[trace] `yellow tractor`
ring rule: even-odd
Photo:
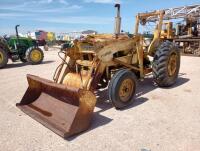
[[[164,11],[156,11],[149,13],[142,13],[137,15],[136,18],[135,32],[131,37],[125,34],[120,33],[121,20],[120,13],[120,5],[116,3],[117,12],[115,29],[115,33],[111,35],[108,34],[88,36],[84,39],[80,40],[75,40],[73,46],[69,47],[64,45],[61,52],[65,54],[62,60],[62,62],[57,69],[54,76],[54,81],[50,81],[33,75],[27,75],[29,86],[22,100],[17,105],[21,110],[53,131],[63,137],[68,137],[86,130],[89,128],[94,108],[96,104],[96,97],[94,92],[103,87],[104,88],[108,87],[108,92],[109,98],[113,105],[118,109],[123,108],[133,102],[137,86],[137,80],[144,78],[146,74],[152,73],[156,84],[161,87],[168,87],[173,85],[176,81],[178,76],[180,64],[180,52],[174,43],[160,38],[163,24],[163,19]],[[149,45],[145,44],[145,37],[139,33],[139,28],[140,24],[144,24],[145,19],[150,16],[158,16],[159,20],[155,29],[153,39]],[[152,61],[148,58],[153,58]]]

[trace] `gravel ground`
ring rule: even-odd
[[[168,89],[163,89],[159,88],[153,84],[151,76],[147,77],[143,82],[139,82],[136,99],[133,105],[121,111],[115,110],[107,100],[106,90],[100,92],[97,105],[95,109],[93,121],[91,127],[88,131],[69,139],[65,140],[26,115],[18,109],[15,105],[22,97],[27,87],[26,74],[28,73],[51,79],[55,69],[60,61],[57,55],[57,51],[49,51],[45,53],[45,59],[43,64],[34,66],[27,64],[22,64],[19,62],[13,63],[9,62],[7,68],[0,70],[0,130],[0,150],[9,151],[41,151],[45,150],[49,151],[53,150],[58,151],[115,151],[200,151],[200,145],[200,77],[200,58],[196,57],[182,57],[181,67],[178,81],[175,86]]]

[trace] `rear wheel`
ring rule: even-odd
[[[173,85],[176,81],[177,80],[180,66],[180,52],[179,50],[172,42],[166,41],[159,47],[155,54],[155,56],[153,62],[153,76],[156,83],[161,87],[168,87]]]
[[[125,107],[131,103],[133,102],[134,94],[135,96],[136,84],[136,77],[134,73],[128,70],[120,70],[113,76],[110,82],[108,90],[109,92],[109,98],[112,102],[115,107],[115,108],[120,109]]]
[[[4,50],[0,48],[0,68],[2,68],[6,66],[8,62],[8,55]]]
[[[31,62],[29,63],[36,65],[34,64],[39,64],[43,61],[44,55],[43,51],[39,48],[29,48],[26,52],[26,57],[28,62]]]

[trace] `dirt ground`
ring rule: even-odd
[[[21,64],[20,62],[12,63],[10,61],[6,69],[0,69],[0,150],[7,151],[74,151],[200,151],[200,75],[200,58],[183,56],[181,62],[181,67],[178,81],[174,86],[168,89],[163,89],[159,88],[153,84],[151,76],[147,77],[143,82],[139,82],[136,99],[132,105],[125,109],[120,111],[112,107],[106,96],[106,90],[98,93],[100,96],[95,110],[92,124],[89,130],[81,134],[66,140],[57,135],[19,110],[15,105],[22,97],[27,87],[26,73],[37,75],[51,80],[55,69],[60,61],[57,55],[57,50],[45,52],[44,64],[34,66],[27,64]]]

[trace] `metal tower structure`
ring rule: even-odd
[[[165,13],[164,18],[164,20],[176,19],[183,18],[200,18],[200,4],[198,4],[196,5],[186,6],[174,8],[164,9]],[[148,17],[147,20],[147,22],[154,22],[158,20],[159,19],[155,16],[151,16],[153,17]]]

